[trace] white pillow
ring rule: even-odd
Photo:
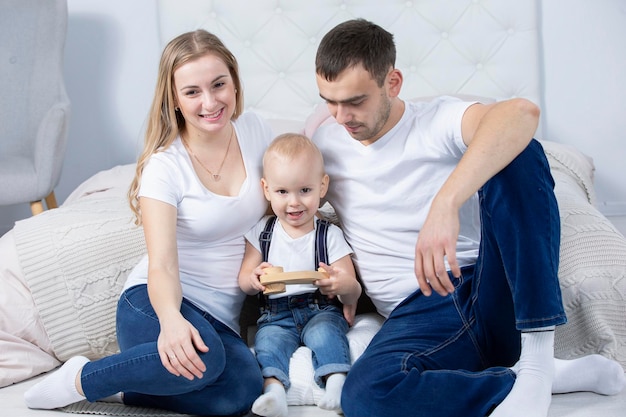
[[[561,220],[561,239],[559,277],[568,323],[556,328],[555,355],[560,358],[569,359],[592,353],[598,353],[618,361],[626,368],[626,240],[605,216],[593,205],[595,198],[593,183],[594,166],[591,159],[573,147],[554,142],[542,141],[555,181],[555,191],[558,201]]]
[[[14,240],[13,231],[10,231],[0,238],[0,293],[0,387],[11,385],[57,367],[60,363],[53,354],[49,339],[45,331],[34,303],[29,289],[25,283],[22,271],[17,259]]]

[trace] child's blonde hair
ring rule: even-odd
[[[285,133],[276,137],[271,143],[266,150],[263,159],[263,168],[265,172],[269,158],[277,156],[289,159],[305,154],[319,161],[319,165],[322,175],[325,173],[323,157],[316,145],[306,136],[298,133]]]

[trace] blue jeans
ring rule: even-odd
[[[515,374],[507,368],[518,360],[520,352],[520,330],[563,324],[566,320],[557,276],[560,241],[560,222],[557,204],[553,192],[554,183],[543,150],[537,140],[533,142],[507,167],[486,183],[479,192],[481,215],[481,243],[476,264],[462,269],[462,278],[452,280],[457,290],[446,298],[434,293],[426,297],[419,290],[408,297],[393,311],[364,353],[354,365],[346,380],[342,395],[342,409],[347,417],[390,416],[485,416],[507,396],[515,380]]]
[[[118,302],[117,317],[117,336],[121,352],[86,364],[81,374],[81,381],[84,392],[90,402],[124,391],[124,404],[165,409],[181,413],[200,415],[243,415],[249,411],[253,402],[262,392],[262,379],[258,365],[251,352],[239,335],[210,315],[184,299],[181,308],[182,315],[197,328],[209,351],[205,353],[199,353],[207,369],[202,378],[195,378],[191,381],[181,376],[177,377],[165,369],[161,362],[157,348],[157,340],[160,330],[159,322],[149,300],[146,285],[138,285],[125,291]]]
[[[299,346],[304,345],[311,349],[313,365],[315,370],[314,377],[317,384],[324,387],[323,377],[333,373],[348,372],[351,363],[349,347],[346,335],[348,325],[340,308],[329,302],[324,296],[309,294],[292,296],[266,300],[266,307],[258,321],[258,329],[255,340],[255,350],[257,359],[262,369],[263,378],[273,377],[277,379],[288,389],[290,385],[289,378],[289,361],[292,355]]]

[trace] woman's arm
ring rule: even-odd
[[[148,292],[151,303],[159,319],[161,330],[158,340],[158,348],[162,363],[172,374],[190,379],[196,377],[201,378],[206,368],[195,349],[204,352],[209,350],[202,340],[198,332],[182,315],[180,311],[182,300],[182,287],[180,282],[176,236],[176,230],[177,208],[171,205],[151,198],[140,197],[140,205],[149,262],[148,273]]]

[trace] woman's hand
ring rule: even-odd
[[[171,373],[177,376],[182,376],[190,380],[194,380],[194,377],[201,378],[206,370],[206,367],[197,352],[208,352],[209,348],[205,344],[196,328],[179,313],[160,321],[161,329],[157,342],[158,349],[163,366]]]

